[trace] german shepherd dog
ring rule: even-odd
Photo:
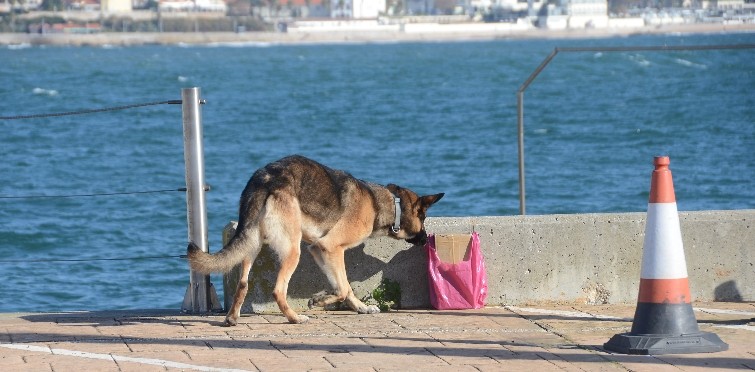
[[[199,273],[227,272],[240,263],[242,268],[233,303],[224,321],[227,326],[236,326],[248,288],[248,275],[253,262],[263,246],[268,246],[277,255],[280,266],[273,295],[281,311],[291,323],[302,323],[308,320],[306,316],[298,314],[288,306],[286,298],[289,281],[299,262],[301,241],[307,242],[310,253],[327,278],[333,292],[319,292],[309,302],[309,307],[321,307],[338,302],[344,302],[352,309],[360,314],[380,312],[376,306],[367,306],[356,297],[347,278],[344,257],[345,250],[359,245],[368,237],[385,236],[404,240],[414,245],[423,245],[427,239],[424,222],[428,208],[443,197],[443,193],[425,196],[419,196],[411,190],[392,184],[384,186],[359,180],[345,172],[327,167],[307,158],[295,155],[274,162],[256,171],[248,182],[240,198],[238,226],[235,234],[221,250],[214,254],[205,253],[192,242],[187,248],[190,267]]]

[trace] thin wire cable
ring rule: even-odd
[[[88,114],[101,112],[122,110],[141,107],[168,104],[182,104],[182,100],[169,100],[165,101],[161,101],[118,106],[105,108],[74,111],[57,113],[22,115],[10,116],[0,116],[0,120],[10,120],[29,119],[51,117],[57,117],[75,115]]]
[[[146,191],[124,192],[99,193],[85,194],[59,195],[32,195],[10,196],[0,196],[0,199],[29,199],[56,198],[64,198],[87,197],[110,196],[126,195],[143,194],[158,193],[167,192],[185,192],[188,190],[185,188],[180,188],[176,189],[172,189],[156,190]],[[209,191],[209,187],[205,187],[205,191]]]
[[[182,104],[182,100],[169,100],[163,101],[152,102],[93,109],[57,113],[5,116],[0,116],[0,120],[12,120],[67,116],[87,114],[128,109],[166,104]],[[4,264],[58,262],[79,262],[112,261],[143,260],[150,259],[173,259],[177,258],[184,259],[188,257],[185,255],[174,255],[172,256],[154,256],[107,258],[73,259],[34,259],[12,260],[0,260],[0,264]],[[42,198],[62,198],[85,197],[125,195],[171,192],[186,192],[187,188],[180,188],[176,189],[171,189],[128,192],[97,193],[87,194],[61,195],[36,195],[14,196],[0,196],[0,199],[19,199]],[[205,186],[205,191],[209,191],[209,186]],[[205,104],[204,99],[199,104]]]
[[[5,263],[33,263],[56,262],[80,262],[103,261],[120,261],[135,260],[158,259],[168,259],[179,258],[183,259],[187,258],[187,255],[173,255],[171,256],[149,256],[135,257],[113,258],[102,258],[80,259],[34,259],[12,260],[0,260],[0,264]]]

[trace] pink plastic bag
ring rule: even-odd
[[[471,236],[471,244],[466,258],[455,264],[442,261],[439,257],[435,245],[435,235],[430,235],[425,246],[428,258],[428,276],[430,300],[432,307],[439,310],[466,309],[476,309],[484,306],[487,295],[487,282],[484,261],[480,248],[479,236],[475,231]]]

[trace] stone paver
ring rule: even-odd
[[[0,370],[17,371],[191,371],[326,371],[335,369],[353,371],[490,371],[513,370],[615,371],[672,371],[755,370],[755,305],[747,303],[702,303],[694,305],[701,330],[717,333],[730,346],[729,350],[717,353],[644,356],[613,354],[602,349],[602,344],[615,334],[631,329],[634,305],[565,305],[509,306],[461,311],[406,310],[372,315],[358,315],[351,312],[307,312],[310,323],[298,325],[289,324],[278,314],[244,315],[236,327],[222,327],[223,315],[201,316],[183,315],[176,311],[83,312],[54,314],[0,314]]]

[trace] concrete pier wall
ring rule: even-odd
[[[589,214],[491,217],[445,217],[427,218],[426,225],[429,233],[468,233],[474,230],[479,233],[486,266],[489,291],[487,305],[552,303],[557,302],[591,304],[618,303],[636,303],[639,284],[646,213],[619,213],[615,214]],[[680,222],[692,297],[697,301],[755,301],[755,270],[753,253],[755,249],[755,210],[679,212]],[[363,245],[347,251],[346,258],[348,276],[357,297],[363,297],[377,287],[384,277],[399,283],[402,291],[402,306],[406,308],[430,307],[424,248],[386,238],[369,240]],[[264,249],[253,266],[249,291],[243,312],[279,311],[271,296],[277,271],[275,258]],[[304,247],[300,264],[289,285],[289,303],[293,308],[305,309],[312,294],[329,288],[325,279]],[[237,274],[225,276],[226,307],[234,291]]]

